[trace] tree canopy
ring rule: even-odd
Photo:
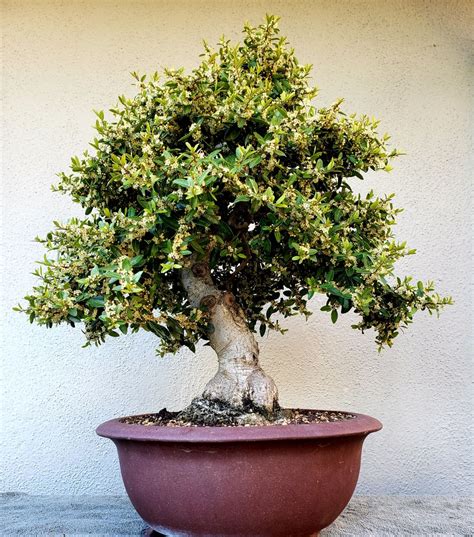
[[[53,255],[46,256],[35,273],[40,281],[21,309],[39,324],[84,323],[88,343],[142,328],[160,337],[160,353],[175,352],[184,344],[193,350],[198,339],[207,340],[209,328],[205,307],[192,307],[181,283],[181,270],[195,259],[207,259],[215,286],[232,292],[244,311],[250,328],[263,335],[267,329],[282,330],[278,318],[299,314],[309,315],[308,302],[316,292],[327,296],[324,308],[335,323],[339,314],[353,311],[361,316],[357,329],[375,328],[378,345],[391,345],[399,330],[410,323],[416,310],[437,311],[451,300],[434,294],[432,283],[412,282],[411,277],[397,278],[392,274],[395,261],[415,252],[394,239],[392,228],[399,210],[392,203],[393,196],[356,195],[350,186],[368,171],[390,170],[390,161],[399,154],[388,146],[389,136],[377,134],[378,121],[342,111],[342,100],[327,108],[316,108],[312,103],[318,91],[309,84],[310,66],[300,65],[285,38],[280,36],[276,17],[269,16],[259,27],[245,26],[243,42],[235,45],[223,38],[215,51],[205,44],[200,65],[187,75],[183,70],[165,70],[163,81],[157,73],[147,77],[133,73],[139,91],[133,98],[119,97],[119,102],[107,115],[98,111],[92,150],[72,159],[70,172],[61,174],[55,190],[69,195],[85,209],[85,217],[58,224],[42,241]]]

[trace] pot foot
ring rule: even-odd
[[[166,537],[165,535],[160,533],[156,531],[151,528],[146,528],[148,529],[144,529],[141,533],[141,537]],[[318,531],[317,533],[312,534],[308,537],[320,537],[320,533]]]
[[[146,528],[148,529],[144,529],[141,533],[141,537],[166,537],[165,535],[156,531],[151,528]],[[317,533],[312,534],[308,537],[320,537],[320,533],[318,531]]]

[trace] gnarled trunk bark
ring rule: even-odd
[[[212,280],[208,264],[204,262],[196,262],[191,267],[183,269],[182,280],[192,306],[197,307],[203,305],[207,308],[210,319],[210,329],[209,338],[210,344],[218,356],[218,372],[209,382],[204,390],[203,397],[226,402],[237,408],[244,408],[250,405],[271,413],[278,405],[278,392],[274,382],[259,365],[259,352],[258,345],[253,334],[247,325],[244,313],[232,293],[217,289]]]

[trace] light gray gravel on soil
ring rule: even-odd
[[[125,496],[34,496],[16,493],[5,493],[0,496],[0,533],[1,537],[20,536],[59,536],[63,537],[96,536],[139,536],[145,527]],[[355,496],[339,519],[329,528],[322,532],[321,537],[365,537],[418,536],[422,537],[437,536],[473,536],[473,503],[471,498],[463,498],[420,496],[415,497],[399,496]]]

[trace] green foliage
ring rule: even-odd
[[[252,330],[280,329],[276,315],[310,314],[306,302],[316,293],[325,293],[332,322],[352,309],[363,318],[356,328],[375,328],[379,345],[390,344],[400,329],[410,323],[416,310],[436,311],[451,300],[434,294],[431,283],[412,285],[409,278],[393,280],[393,263],[413,251],[393,240],[392,227],[399,210],[392,205],[392,197],[358,196],[351,191],[351,181],[361,180],[365,171],[390,170],[390,160],[399,153],[386,147],[389,137],[377,134],[378,122],[365,116],[345,115],[339,101],[329,108],[316,109],[310,102],[318,92],[307,82],[311,67],[300,65],[278,30],[276,17],[268,16],[265,23],[255,28],[246,25],[242,44],[233,45],[223,38],[215,51],[206,45],[200,65],[190,73],[167,70],[162,83],[157,73],[148,78],[133,73],[139,92],[132,98],[120,97],[108,120],[103,112],[96,112],[97,138],[92,142],[93,152],[72,159],[71,173],[61,175],[56,190],[68,194],[85,209],[86,218],[57,225],[44,241],[48,250],[58,253],[55,258],[45,258],[36,274],[40,280],[23,311],[39,324],[84,323],[88,342],[101,343],[106,336],[143,328],[161,338],[161,352],[174,352],[184,344],[193,349],[198,339],[208,339],[206,312],[190,307],[180,281],[180,272],[191,258],[209,257],[214,280],[219,287],[233,292],[242,306]]]

